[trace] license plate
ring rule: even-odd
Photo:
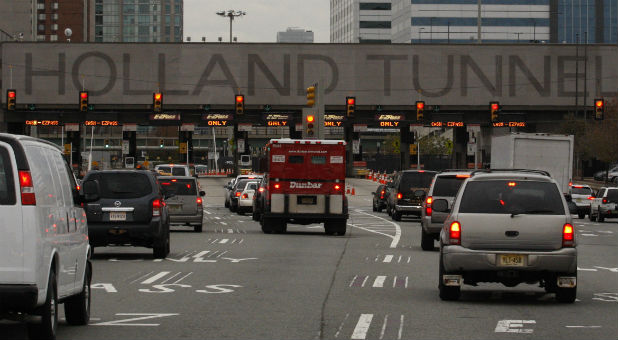
[[[110,221],[125,221],[126,219],[126,212],[110,212],[109,219],[110,217]]]
[[[180,212],[182,209],[180,205],[168,205],[169,207],[170,212]]]
[[[317,201],[317,200],[315,196],[300,196],[297,198],[297,202],[298,204],[307,205],[315,205]]]
[[[502,254],[500,255],[499,256],[499,266],[515,267],[519,267],[524,266],[525,256],[526,255],[510,254]]]

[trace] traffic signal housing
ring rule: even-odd
[[[105,139],[104,142],[104,146],[105,148],[109,148],[110,144],[109,143],[109,139]]]
[[[6,100],[7,104],[7,110],[10,111],[14,111],[16,107],[16,90],[12,89],[8,89],[7,92],[7,96]]]
[[[312,114],[308,114],[305,118],[306,128],[306,132],[308,137],[314,137],[315,135],[314,126],[315,128],[316,120],[316,116]]]
[[[425,102],[423,101],[416,101],[416,119],[418,122],[422,122],[424,120],[424,116]]]
[[[160,138],[159,143],[160,148],[163,148],[164,146],[164,141],[165,140],[161,139]]]
[[[153,93],[153,112],[156,113],[161,113],[162,111],[163,94],[159,92],[155,92],[157,93]]]
[[[595,120],[603,120],[604,118],[604,99],[596,99],[594,100],[595,112],[595,117],[594,115]]]
[[[79,110],[82,112],[86,112],[88,109],[88,104],[89,96],[88,91],[80,91],[79,94]]]
[[[315,90],[316,90],[315,86],[311,85],[313,86],[308,87],[306,91],[307,105],[309,107],[313,107],[315,103],[315,96],[316,98]]]
[[[346,98],[346,113],[348,117],[352,116],[354,114],[355,110],[355,97],[351,97],[349,96],[347,97]]]
[[[244,95],[240,94],[235,96],[235,101],[236,113],[237,115],[241,115],[244,114]]]
[[[490,116],[491,122],[497,122],[499,117],[500,106],[499,102],[490,102]]]

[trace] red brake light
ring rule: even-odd
[[[349,97],[347,100],[347,104],[350,105],[355,105],[355,98]]]
[[[461,226],[459,222],[455,221],[451,223],[449,230],[449,243],[455,245],[460,245],[461,243]]]
[[[573,247],[574,245],[574,229],[572,225],[568,223],[567,223],[563,225],[563,230],[562,243],[563,247]]]
[[[261,187],[257,190],[260,192],[264,192],[265,188],[264,190],[264,187]]]
[[[593,200],[596,198],[592,196],[589,196],[588,198],[589,200]]]
[[[402,199],[402,194],[400,193],[397,194],[397,199]]]
[[[186,184],[187,189],[190,189],[191,187],[191,185],[190,184]]]
[[[335,190],[337,191],[341,189],[341,186],[339,184],[335,184],[334,187]]]
[[[278,184],[274,184],[274,188],[277,189],[278,189],[280,188],[280,184],[276,183]]]
[[[419,170],[418,172],[420,173],[424,173],[426,171],[424,170]]]
[[[32,178],[30,172],[31,171],[19,171],[19,178],[20,182],[21,194],[22,205],[36,205],[36,201]]]
[[[508,182],[508,186],[510,187],[514,187],[518,184],[515,182]]]
[[[172,185],[171,184],[170,182],[162,182],[161,185],[168,186]]]
[[[197,197],[196,202],[198,205],[201,205],[202,203],[203,202],[201,197]]]
[[[583,188],[583,186],[579,185],[573,185],[573,188]]]
[[[380,199],[384,199],[385,190],[382,190],[380,194]]]
[[[603,198],[602,203],[604,203],[604,204],[608,202],[606,198]]]
[[[431,205],[433,201],[433,199],[431,196],[427,196],[425,204],[426,202],[425,210],[426,216],[432,216],[432,209]]]
[[[240,197],[241,195],[241,193],[240,192],[236,192],[235,195],[236,197]]]
[[[177,179],[173,179],[170,181],[174,182],[177,182]]]
[[[241,198],[243,199],[247,199],[248,198],[248,194],[243,194]]]
[[[153,217],[162,215],[161,214],[161,208],[163,204],[161,200],[159,199],[155,199],[152,203],[152,208],[153,210],[152,215]]]
[[[462,175],[456,175],[456,178],[469,178],[470,176],[469,174],[466,174]]]
[[[77,192],[78,191],[82,188],[78,185],[76,187]]]

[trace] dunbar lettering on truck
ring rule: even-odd
[[[345,149],[346,145],[345,141],[323,140],[308,140],[274,139],[268,143],[268,171],[266,175],[267,188],[266,199],[261,222],[263,233],[282,233],[286,231],[288,223],[303,224],[324,223],[326,235],[345,235],[348,215],[348,206],[345,194]]]

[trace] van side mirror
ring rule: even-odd
[[[201,191],[199,192],[200,196],[205,196],[205,191]]]
[[[446,213],[451,211],[450,210],[448,207],[448,201],[444,199],[438,199],[434,201],[433,200],[432,207],[433,211]]]
[[[83,198],[84,202],[91,202],[95,201],[99,199],[100,191],[100,186],[98,181],[96,180],[88,180],[83,183],[83,194],[84,192]]]

